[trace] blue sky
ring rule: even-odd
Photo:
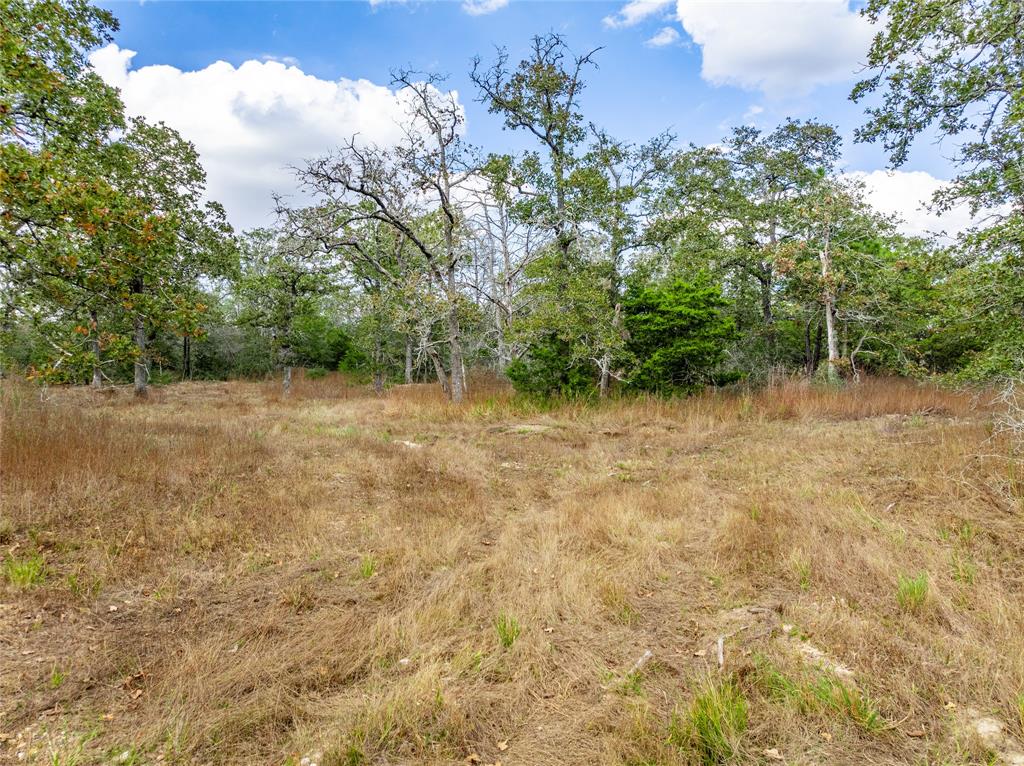
[[[222,198],[238,226],[257,224],[265,217],[271,190],[288,191],[283,166],[324,151],[357,129],[385,143],[394,118],[386,101],[390,69],[399,66],[447,74],[467,112],[467,139],[487,150],[508,151],[530,146],[529,137],[502,131],[500,119],[478,103],[467,73],[474,53],[490,61],[496,46],[506,46],[517,61],[534,34],[557,30],[578,53],[601,46],[582,104],[587,118],[619,137],[639,142],[669,128],[682,143],[716,143],[732,126],[747,123],[769,129],[787,117],[822,119],[837,125],[846,138],[846,169],[864,172],[881,206],[907,205],[906,196],[923,196],[953,172],[935,147],[924,141],[897,179],[877,172],[887,163],[879,147],[853,144],[852,131],[862,121],[862,109],[847,100],[872,30],[845,0],[632,0],[628,2],[540,2],[536,0],[475,0],[443,2],[342,2],[107,2],[122,24],[112,48],[93,58],[102,76],[121,87],[129,111],[167,122],[195,142],[210,173],[211,193]]]

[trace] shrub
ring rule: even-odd
[[[624,302],[625,326],[629,334],[628,351],[638,362],[628,382],[633,388],[660,393],[691,392],[711,381],[724,357],[726,346],[736,336],[733,320],[723,315],[722,310],[727,304],[718,288],[710,285],[696,285],[677,279],[664,284],[632,288],[628,291]]]
[[[531,344],[526,355],[508,364],[504,373],[518,392],[538,396],[554,396],[577,397],[593,392],[597,380],[593,365],[572,362],[572,351],[571,346],[552,335]]]

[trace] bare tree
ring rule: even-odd
[[[465,220],[458,193],[478,167],[473,151],[462,140],[464,114],[454,93],[439,90],[444,78],[401,70],[392,79],[409,109],[402,139],[393,149],[362,144],[353,136],[332,155],[309,162],[299,175],[306,188],[314,193],[325,213],[320,218],[330,226],[319,234],[327,244],[347,250],[349,254],[396,278],[415,254],[443,295],[446,305],[445,330],[450,370],[446,372],[438,357],[433,357],[441,385],[455,403],[462,401],[466,388],[463,371],[463,343],[459,309],[462,298],[458,276],[468,251],[464,246]],[[359,226],[366,222],[377,222],[389,228],[410,253],[386,264],[359,239]]]
[[[466,279],[491,322],[487,335],[493,337],[493,350],[498,370],[503,371],[509,362],[518,357],[522,351],[509,337],[513,321],[528,306],[523,291],[526,282],[525,271],[552,239],[546,229],[539,227],[527,217],[516,215],[514,208],[523,195],[510,178],[512,159],[507,157],[491,157],[479,177],[480,182],[471,192],[471,203],[467,209],[470,232],[469,246],[473,252],[473,269]]]

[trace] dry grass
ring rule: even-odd
[[[0,532],[0,761],[56,764],[122,763],[295,764],[308,755],[321,764],[406,763],[610,764],[764,763],[778,753],[790,763],[985,763],[991,755],[963,720],[969,707],[1004,720],[1009,737],[1020,739],[1024,682],[1024,508],[1018,466],[972,395],[896,381],[872,381],[847,391],[792,384],[758,392],[717,393],[686,400],[618,400],[599,405],[523,403],[494,382],[478,381],[466,406],[451,408],[432,387],[398,387],[382,397],[332,378],[298,381],[287,400],[273,383],[184,384],[160,389],[143,405],[121,392],[56,391],[42,404],[34,390],[8,384],[3,397]],[[905,583],[923,575],[927,592],[906,602]]]

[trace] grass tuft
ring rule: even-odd
[[[686,711],[674,713],[669,726],[669,742],[682,750],[688,750],[697,757],[700,763],[710,766],[727,763],[739,756],[742,737],[748,725],[748,703],[736,682],[732,678],[724,681],[707,680],[701,686],[700,690]]]
[[[44,558],[38,553],[22,558],[10,556],[4,561],[4,574],[7,580],[14,586],[20,588],[28,588],[42,584],[46,576],[46,567]]]
[[[505,613],[500,613],[495,622],[495,626],[501,646],[506,649],[511,648],[521,633],[521,626],[516,618]]]
[[[907,612],[917,612],[924,604],[928,596],[929,586],[927,573],[923,572],[915,576],[902,575],[898,576],[896,597],[900,608]]]
[[[363,579],[369,579],[377,572],[377,561],[371,553],[362,557],[359,563],[358,568],[359,576]]]

